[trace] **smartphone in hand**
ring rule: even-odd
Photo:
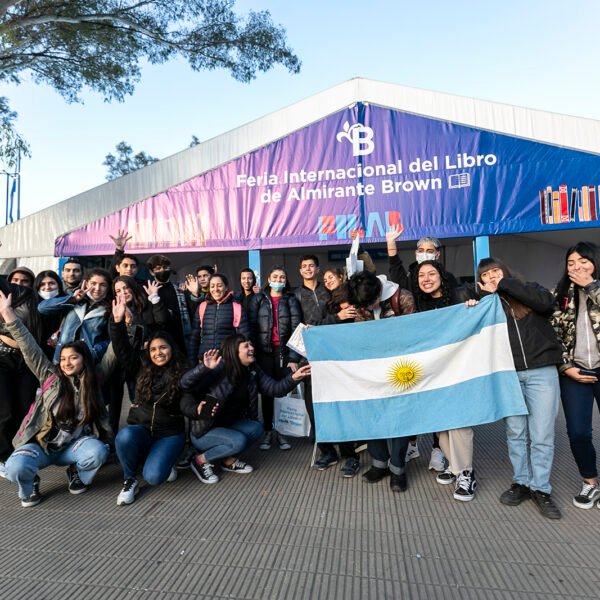
[[[212,413],[215,406],[219,404],[219,400],[213,395],[207,394],[204,399],[204,404],[199,415],[202,418],[210,418],[214,415]]]
[[[591,369],[579,368],[579,374],[584,376],[588,376],[597,377],[597,371],[593,369]]]

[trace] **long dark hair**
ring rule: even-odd
[[[564,269],[562,276],[557,285],[556,293],[560,306],[564,306],[571,283],[568,273],[567,263],[570,256],[576,251],[582,257],[590,261],[594,266],[593,278],[597,279],[599,274],[600,260],[600,248],[592,242],[581,241],[568,249],[565,256]]]
[[[502,261],[494,257],[489,257],[481,260],[478,265],[477,272],[477,280],[482,283],[481,274],[495,268],[501,269],[504,277],[521,279],[515,275]],[[526,316],[531,312],[531,308],[509,295],[498,291],[499,296],[503,301],[503,307],[506,313],[507,304],[511,308],[515,319],[519,320]]]
[[[64,296],[64,290],[62,281],[56,272],[52,270],[44,270],[37,274],[34,280],[33,284],[33,288],[38,295],[39,293],[39,289],[43,280],[47,277],[49,277],[57,283],[58,287],[58,296]]]
[[[239,346],[243,343],[250,341],[247,337],[241,334],[236,334],[227,337],[222,341],[220,351],[224,364],[225,376],[232,382],[235,388],[247,380],[249,369],[242,364],[239,358]]]
[[[134,311],[141,315],[146,305],[146,296],[139,284],[135,280],[135,279],[129,276],[118,276],[113,281],[112,285],[113,293],[116,297],[115,285],[119,282],[123,282],[130,290],[133,296],[133,300],[132,302]]]
[[[93,357],[87,345],[81,339],[62,345],[61,353],[67,349],[72,349],[83,357],[84,368],[73,384],[69,377],[63,373],[59,366],[58,373],[60,380],[59,386],[58,401],[55,414],[58,423],[64,423],[85,425],[90,424],[97,420],[101,414],[101,402]],[[80,404],[83,410],[83,418],[77,423],[78,415],[75,404],[75,392],[72,385],[77,385],[78,378]]]
[[[412,280],[411,283],[417,312],[421,312],[432,308],[432,300],[435,300],[435,307],[445,307],[454,304],[454,294],[449,282],[449,277],[447,272],[440,262],[433,260],[426,260],[421,263],[412,271],[411,276]],[[421,268],[426,265],[434,267],[440,276],[441,284],[441,297],[433,299],[432,295],[421,290],[419,283],[418,276]]]
[[[136,385],[136,401],[142,404],[152,403],[153,396],[156,389],[156,385],[162,383],[164,387],[160,391],[166,394],[169,403],[178,402],[181,393],[179,384],[183,373],[188,366],[186,358],[176,344],[172,336],[167,331],[157,331],[150,336],[146,347],[141,355],[141,362]],[[171,347],[172,355],[171,359],[166,365],[160,366],[155,365],[150,358],[149,348],[151,344],[154,339],[163,339]]]

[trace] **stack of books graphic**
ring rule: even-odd
[[[595,186],[583,186],[579,188],[572,188],[569,194],[567,185],[561,184],[556,192],[550,185],[544,190],[539,190],[541,220],[542,224],[553,224],[597,221],[599,214],[597,203],[597,195],[600,196],[600,186],[598,186],[598,195]]]

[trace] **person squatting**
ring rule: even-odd
[[[84,274],[80,261],[67,260],[60,275],[50,269],[36,274],[26,267],[18,267],[0,282],[0,476],[16,484],[22,507],[33,507],[42,501],[40,470],[51,465],[65,466],[69,493],[84,494],[110,455],[116,455],[124,475],[117,505],[134,503],[142,479],[151,487],[176,480],[178,469],[190,468],[202,484],[215,485],[226,473],[250,474],[254,468],[240,457],[255,442],[261,450],[290,451],[291,443],[274,427],[274,398],[286,395],[303,380],[306,409],[314,431],[310,364],[286,345],[299,323],[315,326],[395,318],[463,303],[469,309],[486,295],[497,294],[505,313],[512,356],[529,415],[505,418],[508,451],[513,473],[511,484],[498,501],[512,507],[531,499],[545,518],[558,519],[562,516],[552,497],[551,476],[554,451],[555,420],[562,402],[570,445],[582,482],[572,501],[576,508],[588,509],[600,502],[597,463],[592,434],[593,404],[600,405],[600,247],[582,241],[568,249],[556,289],[552,292],[535,282],[525,281],[496,257],[480,260],[475,284],[460,285],[440,261],[441,242],[429,236],[418,241],[414,262],[405,269],[395,247],[403,227],[394,225],[386,235],[389,275],[377,275],[367,252],[360,251],[366,269],[348,278],[342,269],[326,268],[321,277],[318,257],[304,254],[299,261],[300,286],[292,290],[285,267],[273,265],[262,288],[251,268],[242,269],[236,286],[212,265],[201,265],[180,284],[173,283],[170,258],[154,254],[146,263],[151,278],[140,279],[138,258],[125,252],[127,232],[114,236],[116,251],[110,271],[96,268]],[[370,485],[388,478],[392,493],[408,490],[407,462],[419,456],[417,437],[375,439],[338,443],[319,443],[314,468],[322,472],[341,462],[340,476],[351,479],[360,472],[359,451],[366,446],[372,462],[361,478]],[[433,432],[429,465],[439,485],[452,486],[454,500],[472,501],[477,489],[473,456],[473,427]],[[119,427],[125,386],[131,402],[125,427]]]

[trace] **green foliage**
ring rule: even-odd
[[[235,13],[233,0],[0,0],[0,81],[19,83],[26,74],[37,83],[46,83],[53,87],[69,102],[80,100],[80,93],[84,86],[98,92],[106,99],[122,101],[126,95],[131,94],[140,76],[140,65],[144,60],[155,65],[177,57],[185,58],[193,70],[226,69],[237,80],[247,82],[279,63],[295,74],[300,70],[300,61],[286,43],[285,29],[273,22],[268,11],[251,12],[243,18]],[[0,107],[0,118],[8,113],[8,123],[14,122],[14,115],[6,105]]]
[[[134,155],[132,147],[123,141],[116,145],[117,155],[110,154],[106,155],[105,160],[102,164],[107,167],[108,171],[106,178],[109,181],[121,176],[126,175],[138,169],[156,162],[158,159],[147,154],[146,152],[142,151]]]
[[[14,123],[17,117],[17,113],[10,110],[7,97],[0,97],[0,158],[8,170],[16,167],[18,156],[30,156],[29,146],[19,133],[14,129]]]

